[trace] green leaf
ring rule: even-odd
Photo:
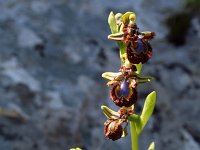
[[[153,112],[156,102],[156,92],[154,91],[152,92],[147,96],[143,109],[141,116],[140,115],[141,123],[142,127],[140,133],[145,126]]]
[[[155,143],[153,141],[149,146],[148,150],[155,150]]]
[[[152,92],[147,96],[143,109],[141,116],[139,116],[135,114],[133,114],[128,117],[128,120],[135,123],[135,126],[137,134],[140,135],[141,132],[145,126],[153,112],[156,102],[156,92],[154,91]]]
[[[110,27],[111,31],[111,33],[117,33],[118,31],[118,29],[115,17],[114,13],[111,11],[108,18],[108,23]]]

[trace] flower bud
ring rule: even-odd
[[[107,120],[104,124],[104,133],[105,137],[114,141],[120,138],[121,138],[123,132],[123,128],[122,125],[123,121],[120,119],[116,120]]]

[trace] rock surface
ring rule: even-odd
[[[200,27],[199,16],[194,16],[184,45],[176,47],[167,41],[166,37],[169,31],[165,24],[166,18],[174,13],[183,9],[184,3],[180,0],[169,1],[163,0],[141,0],[137,1],[121,0],[100,0],[39,0],[31,1],[23,0],[19,1],[15,0],[0,0],[0,33],[1,37],[0,42],[0,108],[1,112],[0,119],[0,150],[63,150],[78,146],[88,150],[116,149],[114,150],[130,149],[130,135],[127,137],[114,142],[106,140],[103,134],[103,124],[106,119],[100,109],[101,104],[108,105],[117,110],[111,103],[109,99],[109,88],[104,84],[106,83],[101,77],[101,73],[108,71],[117,71],[120,65],[117,48],[115,43],[107,40],[107,36],[110,32],[107,23],[107,18],[110,11],[118,12],[135,11],[137,14],[137,22],[141,31],[151,30],[156,32],[157,36],[152,42],[152,46],[154,51],[153,58],[145,65],[142,73],[153,76],[157,79],[151,83],[139,86],[139,96],[140,100],[138,105],[137,112],[141,111],[144,100],[148,93],[155,89],[158,93],[157,105],[154,114],[141,137],[140,144],[140,149],[147,149],[150,142],[155,141],[157,150],[199,150],[200,138],[200,129],[198,125],[200,118],[200,68],[200,49],[199,45],[200,37]]]

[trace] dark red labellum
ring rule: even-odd
[[[144,52],[146,51],[147,47],[146,47],[144,42],[140,39],[138,39],[137,42],[137,46],[134,48],[137,53]]]
[[[133,105],[137,100],[137,92],[136,88],[127,88],[129,89],[128,96],[120,96],[120,89],[119,85],[115,85],[115,87],[114,85],[110,91],[110,95],[112,100],[117,106],[122,107],[122,106],[129,107]]]
[[[146,40],[138,39],[136,43],[129,43],[126,50],[127,54],[127,57],[130,62],[134,64],[139,64],[141,62],[143,64],[145,63],[151,58],[152,54],[152,48],[150,44]]]

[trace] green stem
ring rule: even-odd
[[[132,150],[138,150],[138,139],[139,137],[136,131],[135,122],[131,121],[130,122],[130,128],[131,136]]]
[[[122,65],[124,64],[125,60],[124,55],[126,52],[126,47],[124,43],[120,42],[118,42],[119,49],[120,51],[119,52]]]

